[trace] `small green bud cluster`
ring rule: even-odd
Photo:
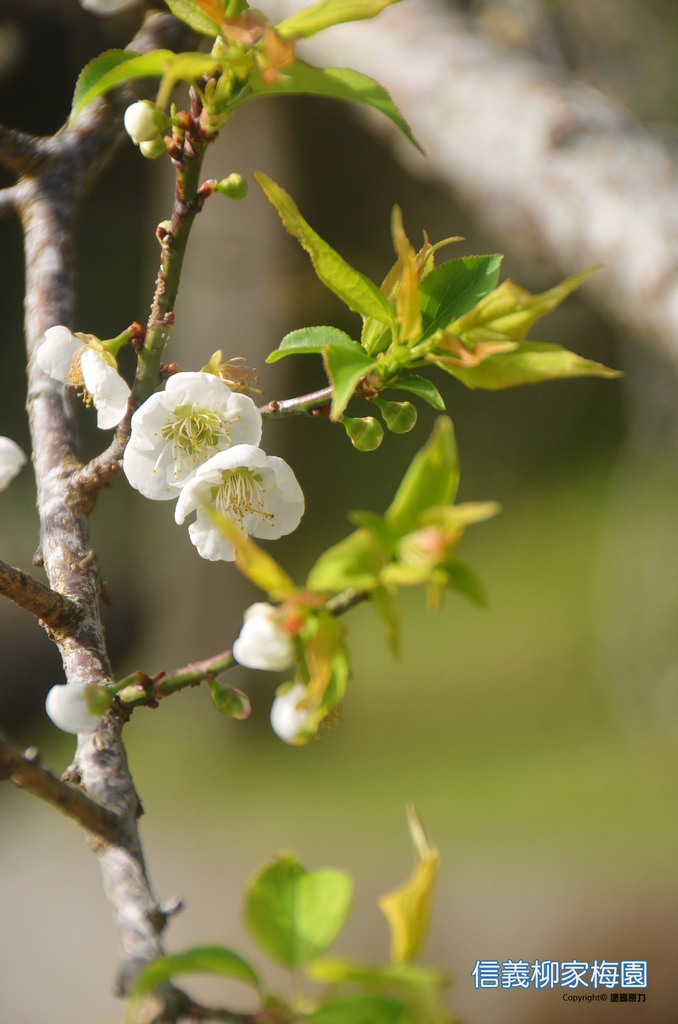
[[[247,182],[241,174],[235,172],[222,179],[216,186],[216,190],[228,198],[234,200],[238,200],[244,198],[247,194],[248,190],[248,186]]]

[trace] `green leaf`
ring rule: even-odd
[[[378,365],[357,342],[352,341],[350,346],[344,342],[333,342],[326,346],[323,353],[323,360],[328,377],[333,387],[332,404],[330,418],[336,422],[343,412],[361,379]]]
[[[402,619],[400,606],[396,590],[384,584],[381,584],[371,592],[371,598],[391,652],[395,658],[400,659],[402,654],[401,641]]]
[[[515,341],[523,341],[530,327],[539,319],[550,312],[584,281],[599,268],[593,267],[577,275],[572,276],[553,288],[541,294],[533,294],[510,280],[505,281],[463,316],[450,326],[451,330],[473,340],[479,334],[479,340],[483,340],[488,329],[495,335]]]
[[[226,948],[216,945],[194,947],[184,952],[159,958],[146,965],[136,977],[130,993],[131,998],[138,998],[178,975],[190,973],[212,973],[234,978],[259,989],[259,979],[253,968],[237,954]]]
[[[382,545],[372,531],[362,527],[324,552],[318,559],[310,571],[307,582],[310,589],[320,592],[339,592],[349,587],[360,591],[373,589],[378,583],[379,573],[388,560],[388,556]]]
[[[242,720],[248,717],[251,711],[251,706],[248,697],[241,691],[229,685],[212,678],[208,680],[213,703],[217,711],[227,716]]]
[[[450,418],[441,416],[437,419],[431,438],[413,459],[385,516],[386,521],[397,536],[403,536],[416,528],[420,514],[431,507],[448,504],[453,501],[459,483],[459,467],[453,426]]]
[[[323,984],[354,984],[372,988],[392,986],[394,982],[409,986],[425,986],[439,988],[449,987],[451,981],[450,976],[434,968],[417,964],[405,964],[397,966],[390,964],[381,964],[377,965],[347,960],[340,958],[330,958],[317,961],[307,967],[307,972],[312,979]]]
[[[487,598],[485,588],[482,582],[471,568],[457,558],[444,566],[448,579],[449,588],[465,596],[479,607],[487,607]]]
[[[436,330],[445,328],[475,306],[479,301],[496,287],[502,255],[461,257],[443,264],[432,271],[423,280],[420,288],[422,308],[423,333],[420,340],[428,339]]]
[[[398,1024],[405,1019],[406,1009],[403,1003],[392,997],[376,995],[356,995],[339,999],[327,1004],[306,1018],[307,1024]]]
[[[349,68],[319,68],[296,59],[284,66],[284,73],[277,76],[268,85],[264,82],[258,69],[253,70],[248,83],[252,91],[235,103],[245,102],[258,96],[277,94],[299,94],[320,95],[365,104],[377,110],[390,119],[416,148],[423,152],[422,148],[412,133],[411,128],[398,109],[387,91],[373,79]]]
[[[206,505],[203,511],[233,545],[235,549],[235,562],[239,571],[258,587],[266,592],[274,600],[284,600],[298,591],[293,580],[271,556],[261,548],[230,519]]]
[[[275,960],[287,967],[294,968],[318,956],[332,944],[350,913],[353,886],[352,879],[345,873],[328,869],[308,873],[292,855],[282,855],[272,864],[266,867],[248,883],[244,912],[245,921],[250,932],[259,945]]]
[[[395,547],[395,543],[397,539],[381,515],[370,511],[356,510],[348,513],[349,521],[358,527],[365,527],[375,534],[385,552],[393,553]]]
[[[139,55],[136,51],[116,49],[111,49],[102,53],[87,64],[81,72],[78,78],[73,96],[71,118],[72,119],[83,104],[83,100],[103,77]]]
[[[413,374],[409,374],[388,385],[388,389],[396,389],[405,390],[413,393],[426,401],[438,411],[443,412],[445,409],[445,405],[441,395],[435,385],[430,381],[420,376]]]
[[[219,33],[220,24],[215,22],[195,0],[166,0],[168,6],[173,14],[196,31],[213,38]]]
[[[276,31],[284,38],[307,37],[333,25],[358,20],[371,18],[396,0],[320,0],[302,9],[284,20],[276,26]]]
[[[553,379],[586,376],[613,378],[623,375],[619,372],[596,362],[582,358],[558,345],[531,341],[519,343],[513,351],[494,354],[472,367],[441,365],[447,371],[472,389],[479,388],[494,390]]]
[[[288,193],[261,172],[254,172],[255,178],[269,200],[278,212],[286,228],[300,243],[309,255],[317,275],[323,283],[339,297],[348,307],[364,316],[372,316],[384,323],[391,325],[395,323],[395,315],[389,303],[374,283],[352,267],[315,232],[303,218]]]
[[[355,346],[356,342],[343,332],[333,327],[320,326],[297,329],[285,336],[280,343],[279,347],[267,357],[266,362],[271,363],[291,354],[321,354],[328,344]]]
[[[190,52],[177,54],[169,50],[158,49],[144,54],[133,55],[127,60],[118,60],[112,67],[107,60],[101,66],[97,63],[108,55],[104,54],[94,60],[85,68],[83,75],[87,73],[87,87],[81,89],[79,80],[74,99],[71,115],[71,121],[85,105],[121,82],[142,77],[164,77],[163,90],[170,90],[176,81],[183,80],[190,82],[216,67],[214,59],[204,54]],[[112,51],[120,53],[126,51]]]

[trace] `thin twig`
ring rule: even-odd
[[[0,593],[36,616],[48,627],[62,632],[75,627],[81,619],[83,614],[82,606],[77,602],[64,595],[60,594],[36,580],[29,574],[0,560]]]
[[[118,692],[118,698],[130,707],[151,703],[189,686],[193,686],[236,665],[230,648],[210,658],[190,663],[184,667],[168,672],[161,672],[151,678],[140,669],[119,682],[129,684]]]
[[[16,746],[4,732],[0,729],[0,778],[8,778],[17,785],[51,804],[91,833],[110,840],[119,832],[122,822],[118,815],[91,798],[81,789],[62,781],[38,763],[35,759],[29,758]]]
[[[264,420],[277,419],[294,415],[313,414],[313,411],[329,405],[332,398],[333,387],[329,386],[325,388],[299,397],[281,401],[272,401],[258,408]]]

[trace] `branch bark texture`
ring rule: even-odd
[[[616,324],[653,341],[678,361],[678,156],[675,148],[647,130],[627,109],[533,58],[507,50],[431,0],[411,0],[388,9],[373,20],[339,26],[298,43],[300,55],[318,64],[351,66],[374,77],[389,90],[428,155],[425,163],[404,143],[397,146],[405,162],[446,182],[478,222],[495,234],[506,248],[539,262],[546,259],[566,275],[601,262],[605,267],[585,286],[590,299]],[[296,0],[272,0],[266,9],[277,21],[298,6]]]
[[[55,632],[68,683],[104,684],[110,682],[111,674],[100,616],[101,580],[90,542],[88,517],[95,498],[73,480],[81,464],[77,433],[70,396],[62,385],[43,374],[35,360],[36,350],[47,327],[73,324],[73,244],[75,207],[81,194],[106,161],[123,134],[120,113],[138,94],[136,88],[124,87],[109,101],[90,104],[74,124],[67,124],[52,139],[30,140],[15,133],[5,140],[5,160],[25,172],[13,188],[14,202],[24,228],[26,275],[25,331],[28,360],[28,406],[40,513],[42,558],[52,590],[83,610],[79,622]],[[101,863],[105,888],[115,914],[119,941],[122,991],[141,965],[162,953],[160,935],[166,919],[153,896],[147,876],[137,828],[140,806],[128,767],[121,735],[122,721],[111,708],[97,730],[79,736],[76,757],[68,778],[80,783],[86,796],[115,818],[116,832],[89,829],[89,840]],[[170,15],[151,14],[130,46],[139,52],[158,47],[180,48],[190,42],[184,29]],[[159,1006],[147,1019],[176,1020],[176,994],[170,989],[158,994]]]

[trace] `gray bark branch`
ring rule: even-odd
[[[57,324],[71,326],[73,307],[73,243],[75,210],[79,197],[105,163],[123,134],[119,113],[149,84],[119,88],[109,101],[96,101],[85,109],[75,123],[65,125],[53,138],[39,140],[40,158],[12,189],[24,231],[26,275],[25,331],[28,361],[28,410],[31,429],[41,528],[41,551],[52,590],[83,609],[79,622],[56,636],[68,683],[107,684],[112,677],[99,612],[101,584],[96,560],[90,546],[88,517],[95,499],[74,485],[74,474],[81,465],[78,439],[70,396],[62,384],[44,375],[34,357],[45,330]],[[140,809],[121,738],[122,720],[112,707],[97,730],[79,736],[76,757],[68,777],[78,781],[91,800],[114,815],[119,827],[115,835],[91,828],[88,839],[101,864],[105,889],[115,914],[120,954],[120,988],[123,992],[140,967],[162,953],[160,935],[166,918],[153,896],[145,868],[137,826]],[[131,44],[131,49],[182,48],[191,43],[184,26],[168,15],[152,13]],[[143,1009],[146,1019],[176,1020],[179,994],[167,987],[150,997],[154,1005]]]
[[[0,593],[39,618],[43,624],[53,630],[66,630],[77,624],[82,614],[82,609],[77,603],[62,594],[58,593],[36,580],[29,574],[0,560]]]

